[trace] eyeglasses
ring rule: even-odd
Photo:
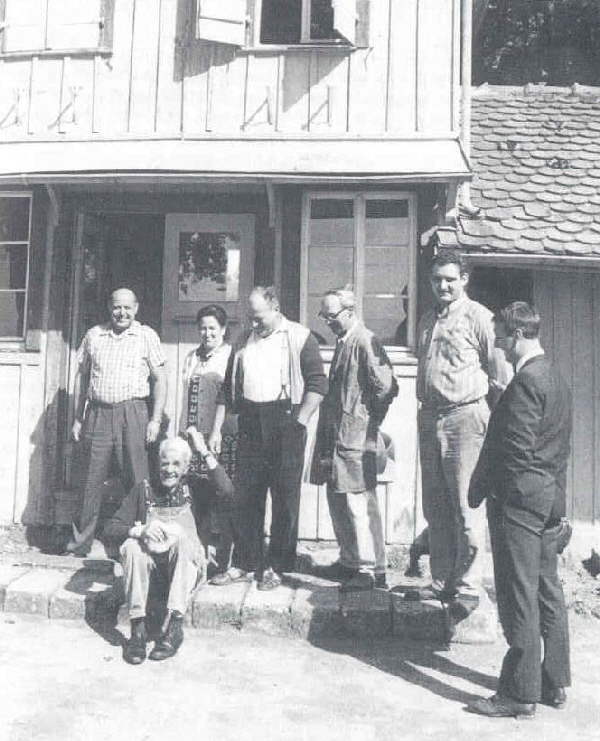
[[[335,320],[342,312],[346,311],[348,307],[344,307],[334,314],[325,314],[321,311],[317,312],[317,316],[325,322],[329,323]]]

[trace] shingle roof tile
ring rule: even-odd
[[[600,256],[600,89],[581,88],[573,90],[528,85],[525,89],[483,87],[474,92],[472,104],[472,162],[474,173],[472,196],[476,205],[481,206],[483,217],[476,222],[463,216],[460,220],[459,237],[464,248],[490,251],[562,254],[592,254]]]

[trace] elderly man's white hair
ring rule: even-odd
[[[344,288],[328,290],[325,294],[325,296],[334,296],[338,298],[342,307],[346,309],[356,309],[356,300],[354,292],[350,286],[345,286]]]
[[[159,455],[162,456],[168,450],[175,450],[182,458],[186,463],[190,462],[192,454],[190,447],[187,442],[180,437],[165,438],[160,444],[159,449]]]

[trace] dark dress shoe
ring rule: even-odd
[[[489,717],[513,717],[517,719],[530,719],[535,716],[536,708],[535,703],[524,703],[502,695],[496,694],[488,698],[478,698],[468,703],[466,708],[469,712]]]
[[[144,617],[131,620],[131,637],[124,649],[123,653],[123,657],[126,662],[133,665],[140,665],[146,658],[146,650],[147,636]]]
[[[282,577],[276,572],[271,569],[267,569],[263,574],[262,578],[257,583],[257,589],[261,591],[269,591],[274,589],[280,586],[282,582]]]
[[[363,572],[358,572],[351,578],[341,584],[339,590],[343,593],[355,591],[367,591],[372,590],[375,586],[375,578],[371,573]]]
[[[543,688],[542,693],[542,703],[556,709],[563,709],[566,705],[567,701],[566,688],[558,687],[556,688]]]
[[[344,581],[350,579],[358,573],[358,569],[351,568],[343,564],[339,561],[336,561],[328,566],[320,568],[318,575],[323,578],[335,581]]]
[[[467,618],[472,612],[476,610],[480,603],[480,599],[478,595],[472,594],[458,594],[456,597],[450,600],[446,600],[441,597],[442,601],[448,601],[448,611],[455,622],[459,622]]]
[[[165,632],[161,636],[150,653],[148,658],[154,661],[161,661],[169,658],[175,655],[183,641],[183,615],[173,613],[170,618],[169,623]]]
[[[418,578],[422,576],[423,574],[422,570],[418,562],[414,563],[411,561],[406,569],[404,573],[405,576]]]
[[[433,588],[432,585],[408,590],[404,594],[404,599],[407,601],[440,600],[442,592]]]
[[[74,541],[69,541],[65,548],[65,553],[79,558],[84,558],[88,556],[90,549],[86,547],[82,547],[81,544]]]

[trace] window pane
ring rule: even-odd
[[[311,247],[309,254],[308,277],[308,293],[313,294],[322,294],[328,290],[341,287],[353,281],[353,272],[354,252],[353,248],[344,247],[340,248]]]
[[[365,324],[387,345],[407,346],[407,323],[408,301],[398,296],[388,297],[366,296],[363,301],[363,309],[362,313]]]
[[[333,29],[333,15],[332,0],[311,0],[310,37],[312,40],[327,39],[332,39],[335,35]]]
[[[311,203],[309,242],[311,246],[316,245],[354,245],[354,201],[339,199],[313,199]]]
[[[336,341],[336,337],[330,330],[326,324],[317,315],[321,307],[321,294],[308,296],[307,305],[307,325],[313,332],[321,345],[334,345]]]
[[[260,42],[266,44],[291,44],[300,42],[301,34],[302,0],[262,0],[262,7]]]
[[[27,257],[27,245],[0,245],[0,289],[24,289],[26,285]]]
[[[367,245],[406,244],[409,238],[408,201],[404,200],[367,200],[366,205],[366,219],[365,236]]]
[[[311,201],[311,219],[315,219],[352,218],[354,213],[354,201],[343,199],[315,199]]]
[[[6,0],[5,20],[6,26],[3,32],[4,40],[3,50],[7,52],[15,51],[44,49],[45,43],[45,22],[46,0]]]
[[[408,218],[408,202],[405,200],[399,200],[377,199],[375,200],[367,200],[366,205],[366,217],[375,219],[388,218]]]
[[[376,294],[383,293],[404,294],[408,291],[409,275],[409,256],[407,247],[399,246],[395,247],[375,248],[367,248],[365,252],[365,294]]]
[[[29,197],[0,197],[0,242],[15,241],[28,241],[29,237],[29,213],[30,201]]]
[[[18,292],[0,292],[0,337],[7,338],[22,338],[23,334],[24,322],[25,292],[22,291]]]
[[[93,48],[99,46],[100,32],[101,0],[48,0],[48,33],[47,46],[51,49]]]

